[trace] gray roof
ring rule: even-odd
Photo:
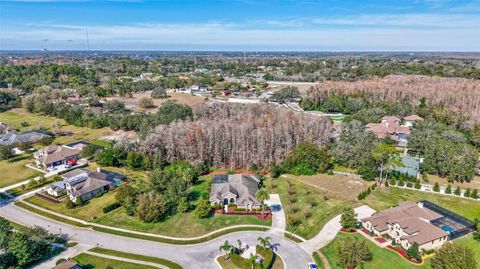
[[[224,197],[229,194],[232,194],[236,196],[236,205],[245,205],[248,201],[254,205],[262,205],[256,198],[256,193],[259,188],[259,180],[256,176],[243,174],[237,174],[235,175],[228,175],[228,179],[225,175],[215,176],[214,178],[214,182],[211,187],[210,198],[210,202],[219,202],[223,201]]]
[[[0,135],[0,144],[9,146],[12,145],[25,142],[35,143],[46,137],[52,137],[52,136],[45,132],[41,131],[28,131],[30,132],[26,132],[19,134],[11,133]]]
[[[64,174],[62,176],[66,182],[68,182],[75,190],[71,192],[75,196],[79,196],[113,184],[115,179],[125,180],[125,177],[122,175],[108,171],[103,170],[97,171],[91,171],[84,169],[78,168],[80,169],[75,169]]]

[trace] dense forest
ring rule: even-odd
[[[267,167],[273,162],[281,162],[290,150],[302,142],[308,141],[320,146],[325,146],[329,142],[332,130],[332,123],[327,118],[308,115],[263,105],[217,104],[213,105],[205,104],[195,108],[194,113],[195,121],[176,122],[169,125],[160,125],[153,130],[142,143],[141,147],[143,151],[151,153],[161,153],[169,163],[178,160],[186,160],[192,162],[204,161],[211,166],[235,168],[248,168],[253,164],[263,167]]]

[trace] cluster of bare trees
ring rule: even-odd
[[[429,105],[442,105],[449,111],[459,113],[467,117],[475,123],[480,123],[480,81],[461,78],[448,78],[408,75],[390,75],[385,77],[368,80],[362,80],[351,82],[344,82],[326,81],[321,83],[317,89],[310,89],[306,94],[308,98],[323,98],[328,95],[334,93],[349,94],[362,93],[369,101],[376,102],[386,101],[393,102],[401,100],[407,100],[414,104],[418,104],[423,96]]]
[[[273,161],[280,163],[290,150],[302,142],[307,141],[323,147],[329,142],[332,130],[332,122],[326,118],[308,115],[266,105],[252,105],[215,103],[199,105],[194,110],[195,121],[174,122],[168,125],[160,125],[151,132],[142,143],[141,150],[148,153],[162,153],[165,159],[170,162],[183,159],[192,162],[203,161],[210,165],[221,167],[240,168],[248,168],[253,164],[266,167]]]

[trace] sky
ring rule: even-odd
[[[80,0],[0,0],[0,50],[39,50],[43,48],[51,50],[161,50],[182,51],[186,50],[213,51],[364,51],[480,51],[480,0],[278,0],[263,1],[259,0],[116,0],[102,1]]]

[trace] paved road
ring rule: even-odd
[[[272,239],[272,244],[278,244],[277,253],[282,257],[285,262],[286,268],[291,269],[304,267],[308,262],[312,262],[310,254],[301,247],[289,240],[271,233],[252,231],[239,232],[228,234],[204,243],[192,245],[174,245],[123,237],[76,227],[53,221],[24,210],[11,204],[5,204],[0,209],[0,215],[6,218],[24,225],[39,225],[54,233],[62,233],[68,235],[70,239],[86,245],[97,246],[120,251],[150,256],[160,257],[177,262],[186,268],[218,268],[214,258],[222,253],[217,249],[226,239],[234,245],[239,238],[244,245],[247,244],[253,246],[257,244],[256,239],[260,236],[270,236]]]
[[[338,232],[340,231],[341,227],[340,221],[341,215],[337,215],[336,217],[327,222],[319,233],[313,238],[307,241],[299,244],[310,253],[311,253],[327,245],[330,241],[334,239]],[[357,218],[360,219],[370,216],[377,211],[365,205],[353,209],[357,214]]]

